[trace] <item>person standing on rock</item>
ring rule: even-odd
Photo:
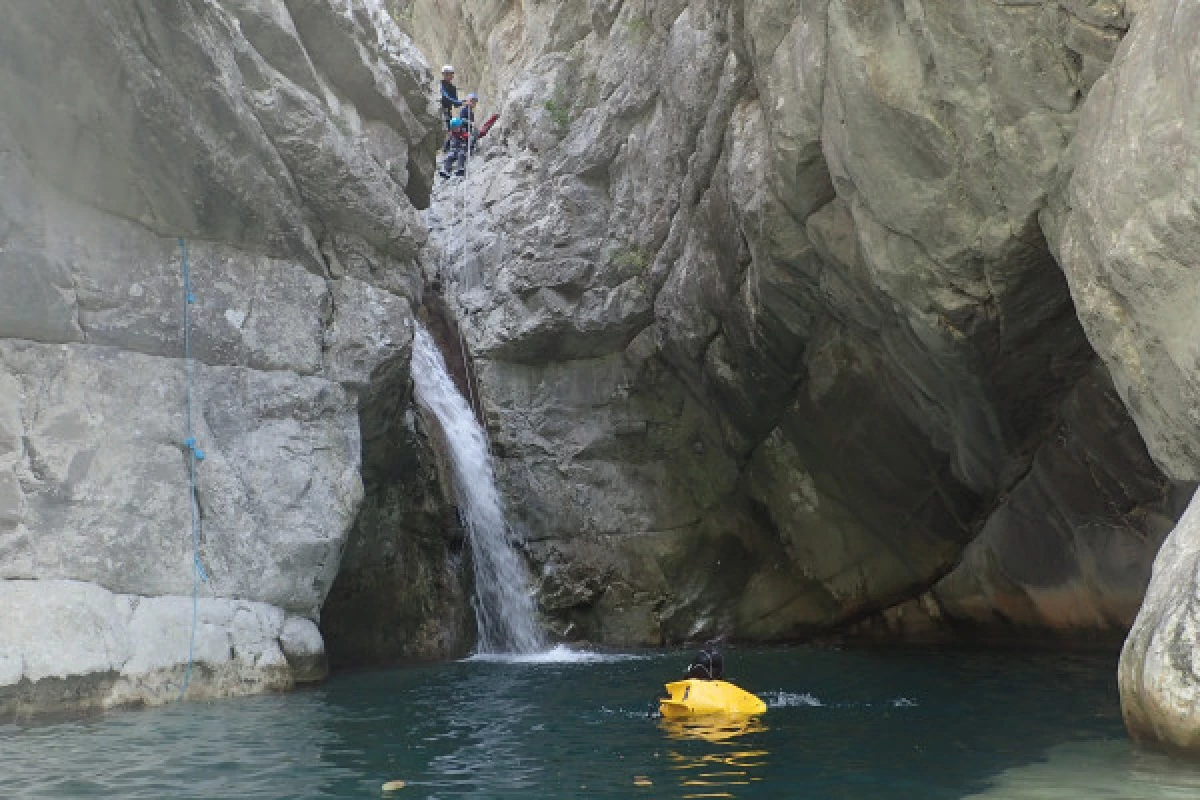
[[[464,100],[457,114],[458,117],[467,121],[471,127],[474,127],[475,119],[475,111],[478,101],[478,96],[474,93],[469,93]]]
[[[451,121],[448,142],[449,150],[438,173],[443,178],[450,178],[452,173],[459,177],[465,176],[465,171],[471,140],[470,130],[467,121],[456,115]]]
[[[444,121],[447,132],[447,137],[444,149],[447,154],[451,149],[452,138],[450,134],[451,124],[456,109],[463,106],[463,101],[459,100],[457,87],[454,83],[455,70],[452,65],[447,64],[442,69],[441,92],[441,103]]]
[[[457,115],[463,122],[470,136],[470,155],[474,154],[476,138],[475,110],[478,103],[478,96],[473,93],[469,93],[466,97]]]
[[[478,96],[470,92],[466,97],[457,113],[450,119],[447,146],[447,154],[438,175],[447,179],[453,175],[460,177],[465,176],[466,162],[474,153],[477,140],[480,135],[475,126],[475,110],[478,103]]]

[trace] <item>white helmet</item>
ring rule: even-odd
[[[453,65],[448,64],[443,66],[442,70],[442,74],[453,73],[455,72]]]

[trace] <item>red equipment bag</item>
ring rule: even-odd
[[[494,113],[483,123],[478,132],[477,137],[481,138],[487,135],[487,134],[497,121],[499,117],[499,113]]]

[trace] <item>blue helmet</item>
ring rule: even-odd
[[[451,120],[450,124],[451,130],[457,130],[464,126],[464,120],[460,118],[456,117]]]

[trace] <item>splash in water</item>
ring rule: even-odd
[[[411,367],[417,398],[421,406],[433,414],[443,430],[452,464],[456,496],[465,524],[474,567],[475,595],[472,601],[478,628],[477,652],[481,654],[530,654],[544,650],[545,641],[536,619],[527,574],[514,546],[495,482],[485,434],[472,411],[452,380],[443,358],[430,334],[418,322],[415,332]]]

